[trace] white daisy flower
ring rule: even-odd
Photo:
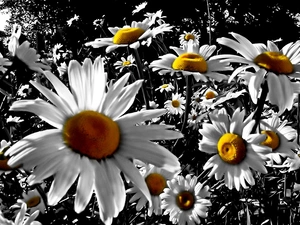
[[[189,174],[185,177],[180,175],[170,181],[166,181],[168,186],[160,196],[162,200],[161,206],[164,212],[163,214],[165,215],[169,214],[170,220],[174,224],[184,225],[189,224],[200,224],[201,221],[200,218],[206,218],[207,216],[208,207],[211,206],[211,200],[207,199],[210,195],[209,191],[209,187],[197,182],[197,177]]]
[[[166,109],[168,109],[169,113],[175,115],[179,114],[181,116],[183,113],[184,108],[185,110],[185,103],[186,101],[184,97],[183,96],[182,98],[180,93],[172,93],[172,100],[167,100],[164,104]]]
[[[129,67],[136,66],[134,63],[135,63],[135,57],[134,59],[133,55],[129,55],[129,56],[126,57],[128,58],[122,57],[121,56],[121,61],[116,61],[118,62],[114,63],[115,68],[118,69],[119,69],[120,72],[124,71],[122,70]]]
[[[294,151],[298,147],[297,143],[292,141],[296,138],[297,133],[295,129],[290,126],[286,126],[287,121],[280,122],[278,115],[274,114],[273,116],[267,119],[262,119],[260,126],[261,133],[266,135],[266,139],[262,143],[262,144],[271,148],[272,152],[266,155],[270,160],[269,165],[273,165],[273,160],[278,164],[282,163],[282,157],[284,158],[289,157],[293,157]]]
[[[180,72],[184,75],[193,75],[196,81],[201,80],[207,82],[209,77],[217,81],[227,80],[228,76],[218,72],[232,70],[228,62],[224,63],[218,60],[209,59],[217,47],[214,45],[204,45],[200,46],[191,40],[181,48],[173,47],[169,47],[176,52],[177,56],[173,54],[169,53],[165,55],[159,57],[159,60],[155,60],[150,63],[149,67],[154,71],[159,71],[159,75],[163,75],[168,73],[172,74]]]
[[[211,154],[215,154],[204,164],[204,170],[212,168],[208,176],[210,177],[214,174],[217,181],[224,177],[226,186],[230,189],[234,187],[239,191],[241,184],[243,188],[248,188],[249,185],[254,185],[255,181],[253,177],[251,168],[255,171],[263,173],[267,173],[267,169],[265,167],[265,162],[267,158],[265,155],[271,152],[270,148],[260,144],[266,139],[266,135],[262,134],[251,134],[252,128],[255,122],[251,115],[246,119],[244,121],[245,111],[238,108],[234,112],[230,118],[224,110],[219,110],[218,113],[210,114],[210,119],[211,123],[203,123],[203,127],[198,131],[202,134],[202,139],[199,144],[199,150]]]
[[[170,172],[162,168],[159,168],[155,166],[150,164],[146,164],[142,169],[142,173],[148,188],[151,195],[152,203],[152,205],[148,205],[148,216],[151,216],[153,212],[157,215],[161,215],[162,211],[161,206],[161,199],[159,195],[163,192],[163,189],[167,187],[167,180],[170,180],[175,177],[177,173],[175,172]],[[133,194],[129,201],[130,203],[135,202],[137,199],[136,210],[139,211],[146,205],[148,201],[146,197],[144,195],[137,187],[133,186],[133,187],[127,190],[127,193]]]
[[[183,45],[188,43],[190,41],[188,40],[193,40],[194,43],[199,44],[200,35],[195,30],[191,30],[193,31],[187,32],[185,30],[183,34],[180,34],[179,38],[180,44],[180,45],[184,46]]]
[[[218,97],[218,92],[210,88],[207,88],[204,92],[201,98],[200,97],[201,101],[201,105],[205,106],[206,107],[210,107],[216,99],[217,95]]]
[[[177,157],[163,147],[151,141],[182,138],[182,133],[171,130],[175,126],[165,125],[158,125],[136,126],[136,124],[167,113],[165,109],[144,110],[123,115],[131,106],[135,99],[136,95],[142,84],[143,80],[139,80],[129,85],[125,86],[129,78],[129,73],[123,76],[113,84],[111,83],[107,89],[107,76],[104,70],[103,59],[98,57],[92,65],[91,59],[85,59],[82,66],[75,59],[69,62],[68,73],[71,91],[54,75],[48,71],[43,73],[52,84],[57,94],[38,83],[30,81],[51,103],[40,99],[32,100],[21,100],[13,103],[10,110],[25,111],[36,114],[54,128],[45,130],[28,135],[7,150],[6,155],[12,156],[7,163],[11,166],[20,165],[29,170],[33,169],[32,174],[29,178],[29,185],[40,182],[53,175],[53,181],[48,194],[48,205],[56,205],[78,178],[74,207],[77,213],[82,212],[88,204],[94,192],[97,198],[100,218],[107,225],[111,225],[113,217],[117,217],[124,206],[126,197],[124,184],[120,174],[122,172],[138,187],[151,203],[151,197],[146,184],[136,167],[132,163],[133,158],[162,167],[170,171],[177,171],[180,167]]]
[[[174,90],[176,88],[170,83],[166,84],[164,84],[155,89],[155,91],[159,90],[161,93],[165,91],[165,92],[169,92]]]
[[[130,26],[126,25],[121,28],[119,27],[108,27],[109,31],[115,36],[108,38],[98,38],[93,41],[87,43],[84,45],[95,47],[93,48],[106,47],[107,45],[106,51],[107,53],[112,51],[120,47],[138,48],[140,44],[147,44],[151,43],[152,38],[155,38],[157,34],[159,34],[170,31],[173,27],[165,23],[158,26],[154,28],[150,28],[152,20],[149,17],[140,22],[133,21]]]
[[[286,45],[280,50],[275,43],[271,41],[267,41],[267,46],[263,44],[253,44],[246,38],[236,33],[231,32],[231,34],[237,41],[225,37],[216,39],[219,44],[224,45],[238,52],[241,56],[229,54],[220,55],[213,57],[216,59],[222,59],[223,62],[239,63],[243,64],[233,72],[228,81],[230,82],[235,76],[248,69],[253,68],[256,73],[246,73],[250,76],[248,86],[249,91],[252,101],[256,104],[261,92],[261,84],[266,80],[268,87],[268,93],[267,98],[271,104],[276,104],[279,108],[279,115],[286,109],[291,110],[293,103],[293,93],[300,93],[300,84],[293,81],[293,78],[300,78],[300,65],[299,67],[300,59],[300,41],[293,43],[292,42]]]

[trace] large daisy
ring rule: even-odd
[[[140,44],[147,44],[151,43],[152,38],[155,38],[157,34],[160,34],[166,32],[171,31],[173,27],[168,24],[164,23],[157,27],[151,28],[153,22],[151,18],[147,18],[140,22],[133,21],[130,26],[126,25],[121,28],[119,27],[108,27],[109,31],[113,34],[113,37],[107,38],[98,38],[93,41],[85,43],[86,46],[91,46],[95,48],[103,47],[107,47],[105,52],[110,52],[120,47],[125,47],[138,48]]]
[[[121,178],[121,171],[138,187],[151,203],[151,197],[144,179],[132,162],[133,157],[171,171],[177,171],[180,167],[177,157],[163,147],[151,141],[165,139],[175,139],[183,137],[181,133],[173,131],[173,126],[167,125],[135,125],[146,120],[157,117],[166,113],[166,109],[145,110],[123,115],[131,106],[143,81],[139,80],[129,85],[125,86],[129,78],[129,73],[123,76],[106,90],[107,75],[104,71],[103,59],[98,57],[92,65],[91,59],[85,59],[82,66],[75,59],[69,62],[68,73],[71,91],[54,75],[47,70],[44,74],[54,87],[56,93],[36,82],[30,81],[50,102],[41,99],[31,100],[23,100],[12,103],[11,110],[32,112],[50,124],[53,128],[31,134],[14,144],[5,154],[11,156],[8,163],[10,166],[21,165],[28,170],[34,169],[29,179],[29,185],[40,182],[46,178],[53,175],[53,181],[48,194],[48,205],[56,205],[78,178],[74,207],[77,213],[83,212],[88,203],[94,191],[97,198],[100,218],[106,225],[112,223],[112,219],[123,209],[126,197],[124,184]]]
[[[270,148],[260,144],[266,139],[266,135],[257,133],[258,134],[251,134],[252,128],[255,122],[255,121],[251,119],[252,115],[244,120],[245,111],[238,108],[234,112],[230,118],[224,110],[220,110],[218,113],[210,114],[210,119],[211,123],[204,123],[202,129],[198,130],[202,134],[202,139],[199,144],[199,150],[211,154],[215,154],[204,164],[204,170],[212,168],[208,176],[215,175],[216,180],[220,180],[224,176],[225,180],[225,184],[230,190],[234,187],[239,190],[241,184],[245,189],[250,185],[254,185],[255,181],[252,174],[251,168],[256,171],[263,173],[267,173],[265,166],[266,154],[271,152]]]
[[[299,93],[300,89],[300,84],[295,82],[293,78],[300,78],[300,40],[294,43],[290,43],[286,45],[280,50],[275,43],[271,41],[267,41],[267,45],[261,44],[253,44],[246,38],[238,34],[231,32],[231,34],[237,41],[225,37],[216,39],[218,43],[231,48],[241,55],[241,56],[229,54],[219,55],[213,58],[218,59],[224,58],[223,62],[242,63],[242,65],[238,67],[230,77],[228,81],[230,82],[235,76],[250,68],[254,68],[255,72],[247,74],[250,76],[248,86],[252,101],[256,104],[261,91],[261,85],[266,78],[269,91],[267,98],[269,102],[278,106],[279,108],[279,114],[283,112],[286,109],[290,110],[293,105],[293,95],[295,92]]]
[[[296,130],[290,126],[286,125],[287,121],[281,122],[279,116],[273,113],[273,116],[267,119],[262,119],[260,126],[261,133],[266,134],[266,139],[262,143],[262,144],[271,148],[272,152],[266,155],[270,160],[269,165],[273,165],[273,160],[278,164],[282,163],[282,157],[284,158],[289,157],[293,157],[294,153],[293,150],[297,149],[298,145],[294,140],[296,137]]]
[[[161,58],[150,63],[150,67],[154,71],[159,71],[159,74],[163,75],[169,73],[172,75],[177,72],[180,72],[184,75],[193,75],[196,81],[202,80],[203,81],[208,81],[208,78],[211,78],[217,81],[220,81],[228,79],[228,76],[220,73],[217,71],[227,71],[233,69],[225,62],[220,62],[220,60],[215,60],[209,59],[217,47],[214,45],[204,45],[200,46],[192,40],[191,40],[180,48],[176,47],[169,47],[175,51],[177,55],[169,53],[165,55],[158,57]]]
[[[209,199],[207,199],[210,195],[209,191],[209,187],[197,182],[197,177],[189,174],[185,176],[179,175],[177,177],[167,181],[168,186],[160,196],[162,200],[161,206],[163,210],[165,215],[169,214],[170,221],[174,224],[184,225],[189,224],[197,224],[201,223],[200,218],[206,218],[207,216],[208,207],[212,205]]]

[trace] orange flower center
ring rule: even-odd
[[[146,31],[140,28],[120,28],[116,33],[113,38],[113,43],[116,44],[129,44],[133,43],[138,40],[138,38]]]
[[[131,62],[129,61],[125,61],[121,64],[124,66],[127,66],[131,64]]]
[[[279,147],[280,143],[280,139],[278,135],[273,131],[269,130],[263,130],[261,133],[266,135],[266,139],[260,144],[270,147],[273,151],[275,150]]]
[[[189,33],[185,35],[184,38],[186,41],[190,40],[194,40],[195,38],[195,36],[193,34]]]
[[[226,133],[222,135],[222,136],[219,140],[217,145],[218,153],[222,160],[227,163],[235,165],[240,163],[241,162],[242,162],[246,155],[246,147],[243,139],[238,135],[231,133]]]
[[[194,205],[195,201],[195,197],[194,194],[188,191],[183,191],[179,193],[178,193],[176,197],[176,203],[178,207],[182,210],[187,210],[191,209]]]
[[[212,91],[207,91],[205,95],[205,97],[207,100],[212,99],[216,97],[215,93]]]
[[[166,180],[161,174],[157,173],[150,173],[145,179],[145,181],[148,187],[150,194],[156,196],[160,195],[163,191],[166,186]]]
[[[27,207],[31,208],[37,206],[41,201],[40,197],[39,196],[35,196],[26,201]]]
[[[255,63],[260,66],[277,74],[285,74],[287,75],[292,73],[293,71],[293,66],[289,58],[281,53],[279,52],[264,52],[257,56],[254,60]]]
[[[182,54],[175,59],[172,65],[172,68],[176,70],[181,70],[195,72],[206,73],[208,68],[207,67],[207,63],[205,59],[200,55],[195,53],[185,53],[183,54]]]
[[[67,146],[68,146],[74,151],[93,159],[102,159],[106,157],[111,156],[117,149],[119,145],[120,139],[120,131],[117,123],[108,117],[98,112],[94,111],[83,111],[75,115],[70,118],[65,122],[63,130],[63,138]]]
[[[180,106],[180,102],[177,100],[172,100],[172,105],[174,108],[178,108]]]

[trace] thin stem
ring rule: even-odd
[[[260,121],[261,116],[264,106],[267,95],[269,90],[268,87],[267,81],[264,81],[262,88],[262,92],[260,97],[258,101],[258,104],[257,109],[254,115],[255,123],[255,124],[252,129],[252,132],[250,133],[254,133],[256,130]]]
[[[299,142],[300,128],[300,103],[299,105],[300,94],[298,94],[298,99],[297,114],[297,142],[298,146],[299,144],[300,140]]]
[[[187,122],[189,111],[190,113],[190,107],[192,91],[192,87],[191,82],[193,77],[191,76],[193,75],[187,75],[186,77],[185,75],[186,81],[186,101],[185,108],[184,119],[182,125],[181,131],[182,133],[185,128]]]
[[[137,49],[134,48],[133,51],[134,49],[134,54],[137,65],[137,67],[139,79],[143,79],[144,81],[142,87],[142,93],[146,108],[147,109],[149,109],[150,108],[148,99],[147,94],[145,90],[145,81],[143,72],[143,68],[141,60]]]
[[[211,45],[211,41],[212,37],[211,32],[211,16],[209,6],[209,0],[206,0],[207,7],[208,19],[208,25],[209,29],[208,33],[209,37],[209,45]]]

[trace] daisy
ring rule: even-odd
[[[299,146],[293,141],[296,137],[296,130],[290,126],[286,126],[287,121],[280,122],[280,118],[275,113],[271,118],[261,120],[260,129],[262,134],[266,134],[266,139],[262,143],[262,144],[271,148],[272,152],[266,155],[270,160],[269,164],[272,165],[274,160],[278,164],[282,163],[281,157],[293,157],[294,153],[293,149],[294,150]]]
[[[121,177],[121,171],[139,188],[151,203],[151,198],[145,182],[137,169],[132,163],[133,158],[165,168],[170,171],[177,171],[180,167],[177,157],[160,145],[151,141],[163,139],[167,140],[181,138],[182,134],[169,129],[175,126],[164,125],[135,126],[139,123],[167,113],[165,109],[144,110],[123,115],[131,106],[135,99],[136,95],[142,84],[143,80],[139,80],[129,85],[125,86],[129,78],[129,72],[107,88],[107,76],[104,70],[103,59],[98,56],[94,63],[89,59],[85,59],[82,66],[75,60],[69,61],[68,74],[71,92],[55,75],[48,71],[43,73],[52,84],[57,94],[34,81],[30,81],[52,104],[41,99],[31,100],[22,100],[13,103],[11,110],[32,112],[36,114],[45,121],[52,125],[53,129],[45,130],[28,135],[11,147],[5,154],[11,156],[8,164],[12,166],[22,164],[25,169],[29,170],[33,169],[32,174],[29,178],[29,185],[40,182],[53,175],[53,181],[48,194],[48,205],[56,205],[66,193],[73,183],[78,179],[75,197],[74,208],[77,213],[83,212],[94,192],[97,198],[100,218],[107,225],[111,224],[113,217],[117,217],[124,206],[126,197],[124,184]]]
[[[231,34],[237,41],[225,37],[216,39],[218,43],[231,48],[242,56],[228,54],[215,56],[215,59],[219,59],[223,58],[223,62],[242,63],[243,65],[239,67],[233,72],[228,81],[230,82],[235,76],[247,69],[251,68],[255,69],[255,73],[247,73],[250,77],[248,87],[252,101],[256,104],[260,93],[261,85],[266,79],[269,91],[267,97],[270,103],[278,106],[280,115],[285,109],[290,110],[293,105],[293,94],[300,92],[299,83],[294,82],[292,78],[299,78],[300,68],[299,64],[300,60],[300,40],[294,43],[290,43],[286,45],[280,50],[274,42],[270,41],[267,42],[267,46],[263,44],[253,44],[246,38],[238,34],[231,32]]]
[[[159,90],[161,93],[165,91],[165,92],[169,92],[174,90],[176,88],[170,83],[166,84],[164,84],[155,89],[155,91]]]
[[[184,33],[180,35],[179,39],[181,47],[182,45],[183,47],[183,45],[188,43],[190,41],[188,40],[193,40],[193,42],[199,45],[199,43],[200,35],[194,30],[190,31],[192,32],[188,32],[184,31]]]
[[[21,209],[20,211],[17,215],[14,222],[6,219],[7,218],[4,218],[2,213],[0,210],[0,224],[3,225],[42,225],[39,221],[35,221],[39,213],[39,211],[35,211],[33,214],[29,215],[26,212],[27,208],[26,203],[24,203],[21,205]]]
[[[36,72],[43,73],[43,70],[50,70],[51,68],[51,67],[40,62],[38,62],[40,56],[37,54],[35,49],[29,47],[30,45],[31,44],[27,41],[24,41],[16,50],[16,54],[17,58],[25,64],[31,70]]]
[[[204,164],[204,170],[211,168],[212,169],[208,175],[210,177],[215,174],[215,180],[219,180],[224,176],[225,180],[225,184],[230,190],[234,187],[239,190],[241,184],[244,188],[248,188],[248,185],[254,185],[255,183],[252,173],[251,168],[256,171],[263,173],[268,173],[264,165],[266,158],[265,154],[270,153],[271,149],[269,147],[259,144],[266,139],[266,135],[257,133],[258,134],[251,134],[252,128],[255,122],[255,121],[251,119],[252,115],[251,115],[244,121],[245,110],[236,109],[230,118],[224,110],[219,110],[218,114],[210,114],[210,119],[211,123],[203,123],[202,127],[199,131],[202,136],[202,139],[199,144],[199,150],[211,154],[215,154]]]
[[[162,212],[161,207],[161,200],[160,195],[163,191],[163,189],[167,187],[167,181],[172,179],[173,178],[174,178],[177,173],[176,172],[172,172],[172,173],[164,169],[156,167],[156,166],[150,164],[146,164],[143,166],[142,173],[148,188],[151,195],[152,204],[148,208],[148,216],[151,216],[153,212],[157,215],[161,215]],[[136,210],[139,211],[145,206],[148,201],[146,197],[143,194],[137,187],[134,186],[126,191],[128,192],[126,193],[133,194],[129,201],[131,203],[137,200],[138,200],[137,204],[136,205]]]
[[[147,18],[140,22],[133,21],[130,26],[126,25],[121,28],[119,27],[108,27],[109,31],[115,36],[108,38],[98,38],[93,41],[85,43],[86,46],[91,46],[95,48],[104,47],[109,46],[105,49],[107,53],[112,51],[120,47],[138,48],[140,44],[151,43],[152,38],[155,38],[157,34],[161,34],[165,32],[171,31],[173,27],[165,23],[158,26],[159,27],[151,28],[150,27],[152,24],[152,18]]]
[[[218,93],[214,90],[210,88],[207,88],[204,92],[201,98],[200,97],[201,101],[201,105],[205,106],[210,107],[216,99],[216,98],[218,95]]]
[[[27,95],[31,92],[31,88],[30,88],[29,84],[24,84],[26,85],[22,85],[17,92],[18,95],[24,98],[28,96]]]
[[[164,104],[166,109],[168,109],[169,113],[175,115],[179,114],[181,116],[183,113],[184,108],[185,110],[185,103],[186,101],[184,97],[181,97],[181,94],[177,93],[176,94],[172,93],[172,100],[167,100]]]
[[[197,182],[197,177],[189,174],[184,177],[180,175],[170,181],[166,181],[168,186],[160,196],[162,200],[161,206],[164,211],[164,215],[169,214],[170,220],[174,224],[184,225],[189,224],[200,224],[200,218],[206,218],[207,216],[208,207],[211,206],[211,201],[205,198],[210,197],[209,187]]]
[[[129,67],[136,66],[134,63],[135,61],[134,57],[132,55],[128,55],[130,56],[127,56],[127,58],[121,57],[121,61],[116,61],[118,62],[114,63],[115,68],[118,69],[119,69],[120,72],[124,71],[122,70]]]
[[[187,123],[188,123],[188,127],[193,127],[191,128],[195,130],[199,128],[200,124],[200,123],[204,118],[205,117],[207,116],[207,112],[199,112],[197,111],[193,108],[192,107],[190,114],[189,112]]]
[[[217,81],[227,80],[225,79],[229,78],[225,75],[217,72],[218,71],[227,71],[233,69],[226,63],[220,62],[220,60],[213,60],[208,58],[213,54],[216,48],[215,44],[211,46],[207,45],[200,46],[191,40],[181,48],[173,47],[169,47],[176,52],[177,56],[173,54],[169,53],[165,55],[159,57],[159,60],[155,60],[149,64],[153,71],[159,71],[159,75],[163,75],[169,72],[172,76],[175,73],[180,72],[184,75],[193,75],[197,82],[200,80],[207,82],[209,77]]]
[[[22,198],[17,200],[17,203],[10,207],[12,209],[21,208],[22,204],[25,203],[26,203],[27,208],[29,208],[29,214],[31,214],[36,211],[38,210],[39,212],[44,213],[46,208],[45,204],[39,192],[35,189],[34,189],[32,190],[31,190],[26,193],[22,193]]]

